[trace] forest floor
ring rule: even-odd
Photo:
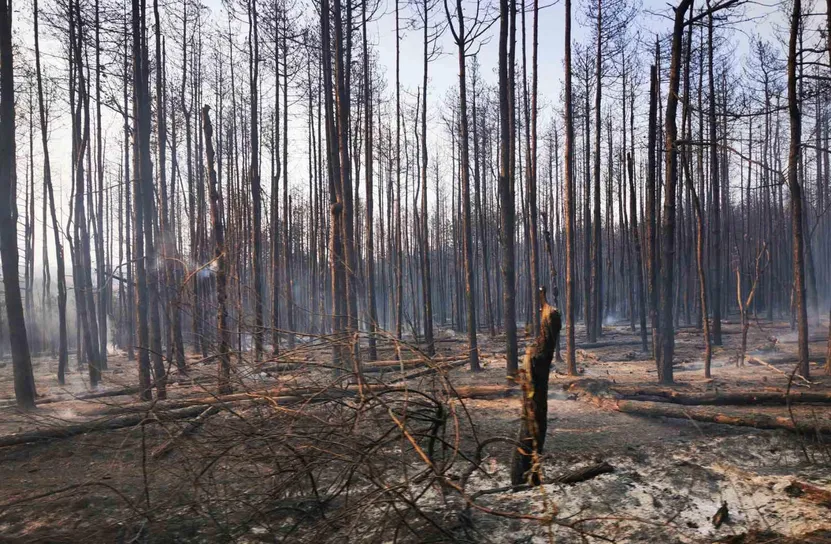
[[[757,322],[750,328],[748,363],[737,366],[740,324],[730,320],[724,324],[724,346],[714,348],[712,378],[704,379],[702,334],[694,328],[680,328],[676,338],[675,387],[658,388],[654,361],[641,351],[639,338],[623,323],[608,325],[600,342],[588,348],[581,327],[577,330],[579,378],[566,376],[563,364],[558,362],[550,380],[548,433],[542,464],[545,486],[510,491],[510,445],[503,440],[482,448],[481,468],[464,483],[467,496],[477,496],[473,511],[447,499],[444,490],[426,489],[418,504],[453,519],[434,541],[521,543],[552,542],[831,542],[831,376],[823,375],[827,322],[814,329],[810,383],[794,375],[796,338],[788,323]],[[194,444],[208,445],[206,436],[219,436],[219,424],[244,426],[248,399],[275,406],[285,399],[328,387],[333,372],[324,366],[329,352],[302,346],[279,361],[237,365],[236,388],[250,393],[232,398],[215,397],[215,363],[190,354],[188,376],[171,375],[167,402],[141,403],[136,398],[136,364],[113,352],[97,395],[112,394],[91,399],[86,373],[76,369],[72,357],[66,386],[57,385],[55,359],[44,357],[33,360],[40,403],[35,412],[23,413],[14,408],[11,362],[0,360],[0,542],[265,542],[303,540],[301,532],[290,537],[252,517],[221,519],[201,503],[207,488],[202,475],[220,469],[236,476],[234,459],[195,455]],[[483,372],[474,373],[458,362],[465,350],[465,335],[442,329],[437,345],[440,370],[471,418],[471,427],[457,438],[470,458],[478,440],[515,436],[521,419],[518,388],[506,389],[504,339],[480,334]],[[415,362],[404,371],[394,362],[366,381],[431,391],[430,378]],[[556,476],[603,461],[614,470],[576,484],[555,483]],[[388,541],[356,523],[341,526],[325,541]],[[208,419],[210,406],[230,406],[226,413],[205,423],[203,428],[185,427],[187,421]],[[426,533],[395,534],[402,541],[429,540]],[[730,514],[719,525],[712,520],[724,504]],[[232,487],[236,482],[221,482],[222,474],[210,476],[212,485]],[[553,523],[510,515],[543,516],[554,514]],[[763,403],[746,397],[765,393],[775,400]],[[392,359],[392,349],[385,345],[378,358]],[[805,400],[778,404],[776,395]],[[166,414],[187,412],[181,423]],[[162,420],[163,425],[144,425],[149,420]]]

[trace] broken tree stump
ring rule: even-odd
[[[527,348],[520,376],[522,387],[522,416],[518,439],[519,446],[514,450],[512,458],[511,481],[512,485],[520,485],[529,482],[533,485],[539,485],[541,480],[538,463],[539,455],[543,450],[547,428],[548,394],[548,383],[552,360],[558,340],[561,327],[561,317],[559,311],[547,303],[544,286],[539,293],[541,309],[541,321],[540,332],[533,345]]]

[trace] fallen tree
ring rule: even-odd
[[[714,392],[683,392],[654,388],[623,388],[615,387],[614,389],[624,400],[661,402],[692,406],[700,405],[737,406],[803,404],[807,403],[822,404],[831,404],[831,392],[820,392],[798,391],[787,393],[783,391]]]
[[[204,419],[216,412],[246,403],[261,403],[278,406],[296,405],[324,402],[357,396],[360,392],[355,384],[344,388],[305,388],[292,390],[284,387],[264,390],[205,397],[178,399],[133,404],[125,406],[108,408],[104,413],[108,417],[67,425],[57,425],[46,428],[0,436],[0,448],[49,440],[67,438],[88,433],[121,429],[141,424],[165,422],[200,416]],[[448,390],[428,390],[423,392],[432,396],[440,396],[444,394],[462,399],[505,397],[515,393],[518,389],[505,385],[459,387]],[[370,384],[362,387],[365,393],[422,392],[415,388],[393,387],[383,384]]]
[[[702,403],[697,404],[691,403],[695,396],[679,394],[675,396],[653,397],[661,400],[645,400],[643,396],[639,399],[628,398],[616,389],[615,385],[605,380],[581,380],[572,384],[569,389],[603,409],[650,417],[664,417],[773,430],[778,429],[806,433],[831,434],[831,421],[827,420],[804,421],[798,420],[790,414],[776,415],[735,411],[730,412],[714,409],[709,406],[718,405],[718,400],[731,400],[728,395],[720,399],[701,395],[700,399],[714,401],[709,405]],[[740,395],[734,399],[748,400]],[[771,397],[777,400],[781,397]]]

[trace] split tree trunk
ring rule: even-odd
[[[548,304],[544,287],[538,291],[541,310],[541,328],[534,344],[526,349],[523,368],[520,374],[520,381],[522,385],[522,416],[518,439],[518,447],[514,450],[512,458],[511,481],[512,485],[520,485],[529,482],[533,485],[539,485],[542,479],[539,464],[539,456],[543,451],[547,428],[548,398],[548,385],[550,370],[561,327],[561,318],[559,310]]]
[[[217,324],[219,337],[218,366],[218,394],[230,394],[232,390],[230,379],[230,348],[231,340],[226,306],[227,294],[227,257],[225,253],[225,246],[223,220],[220,211],[219,195],[215,165],[215,153],[212,140],[213,128],[210,119],[210,107],[206,105],[202,107],[202,121],[205,145],[207,173],[208,175],[211,219],[215,243],[214,257],[216,261],[217,309]]]

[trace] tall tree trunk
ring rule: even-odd
[[[603,33],[602,23],[603,19],[602,10],[603,5],[602,0],[597,0],[597,38],[595,64],[594,144],[592,221],[593,223],[591,253],[590,306],[589,310],[590,314],[588,340],[593,343],[602,332],[603,309],[602,258],[602,231],[600,189],[601,159],[600,155],[601,137],[601,114],[603,65],[602,61]]]
[[[515,223],[513,154],[514,128],[512,103],[513,99],[513,65],[513,58],[509,53],[509,33],[513,39],[514,32],[516,9],[511,0],[500,0],[499,76],[500,140],[500,158],[499,191],[501,210],[501,220],[502,270],[504,325],[506,337],[506,355],[507,373],[509,377],[515,376],[518,370],[517,349],[515,266],[514,238],[515,234]]]
[[[257,7],[256,0],[249,0],[248,4],[249,32],[249,66],[250,88],[250,161],[249,178],[253,203],[253,224],[252,235],[254,298],[254,307],[255,319],[253,336],[255,361],[261,361],[263,352],[263,294],[262,245],[262,201],[259,164],[259,138],[258,117],[259,95],[258,91],[259,75],[259,44]]]
[[[327,160],[329,179],[330,211],[330,260],[332,295],[332,328],[334,337],[333,350],[334,366],[339,367],[343,364],[345,358],[342,335],[345,331],[344,316],[346,312],[346,300],[341,216],[343,211],[343,205],[340,193],[342,186],[340,182],[340,163],[338,147],[338,137],[335,127],[335,115],[333,103],[329,4],[328,0],[323,0],[321,4],[321,28],[323,67],[322,71],[326,126]]]
[[[722,297],[720,277],[722,273],[721,268],[721,239],[722,235],[721,218],[721,203],[719,173],[720,169],[718,149],[714,76],[713,57],[714,53],[713,32],[713,16],[709,0],[707,0],[708,16],[708,61],[709,99],[708,114],[710,137],[709,145],[710,153],[710,171],[712,190],[712,197],[711,202],[712,210],[711,229],[713,269],[712,277],[716,279],[713,286],[713,344],[722,346],[721,317]]]
[[[294,323],[293,279],[291,273],[291,239],[289,233],[290,216],[289,211],[288,176],[288,74],[289,67],[288,60],[288,44],[287,37],[288,33],[287,20],[284,13],[283,22],[282,42],[283,56],[283,72],[284,76],[282,113],[283,117],[283,144],[282,148],[283,168],[283,238],[284,280],[286,304],[287,347],[292,350],[295,346]]]
[[[73,118],[74,152],[75,198],[74,209],[76,248],[76,281],[76,304],[79,314],[84,347],[87,359],[91,386],[95,388],[100,380],[101,365],[91,268],[91,247],[85,210],[85,181],[86,173],[84,163],[90,139],[89,99],[83,63],[84,54],[82,50],[84,41],[83,26],[80,10],[80,5],[76,2],[74,6],[70,3],[71,27],[74,31],[70,40],[72,42],[75,80],[77,84],[78,98]]]
[[[566,359],[567,371],[570,376],[577,376],[575,334],[575,223],[574,150],[574,132],[572,86],[571,37],[571,0],[565,0],[565,56],[564,60],[565,68],[565,139],[564,206],[564,214],[566,245],[565,306],[566,328]]]
[[[673,384],[674,323],[673,319],[674,289],[676,193],[678,172],[677,163],[677,136],[676,115],[680,77],[684,17],[693,0],[682,0],[675,10],[675,18],[672,42],[670,66],[669,91],[667,96],[666,121],[666,183],[664,200],[661,273],[662,277],[660,289],[660,309],[662,326],[660,330],[660,351],[658,355],[658,375],[660,383]]]
[[[65,374],[68,364],[67,311],[67,292],[64,253],[59,224],[57,217],[51,173],[51,164],[48,145],[48,126],[45,106],[39,42],[39,12],[37,0],[35,0],[33,8],[35,57],[38,92],[38,101],[43,157],[43,169],[44,183],[48,194],[43,196],[45,200],[48,195],[56,252],[58,303],[59,349],[58,381],[61,385],[65,384]],[[47,220],[44,216],[44,225]]]
[[[16,223],[17,218],[15,198],[16,174],[15,116],[12,26],[12,15],[10,3],[6,0],[0,0],[0,193],[6,196],[0,199],[0,258],[2,262],[6,312],[8,318],[13,367],[15,396],[18,406],[23,409],[34,409],[36,393],[19,283],[17,230]]]
[[[649,307],[650,322],[652,329],[652,344],[653,356],[658,359],[658,338],[659,328],[657,307],[658,292],[657,277],[658,261],[656,249],[657,245],[656,196],[656,176],[657,96],[657,67],[653,64],[650,69],[650,84],[648,134],[648,153],[646,199],[646,210],[647,266],[647,280]]]
[[[96,89],[96,165],[97,187],[97,228],[95,250],[97,274],[96,282],[98,306],[98,326],[99,358],[102,371],[107,368],[107,357],[108,341],[107,318],[106,260],[104,250],[104,169],[102,135],[101,96],[101,75],[100,16],[99,1],[95,0],[95,67]]]
[[[271,258],[272,298],[271,303],[272,351],[275,355],[279,353],[279,305],[281,274],[280,266],[279,221],[278,213],[279,205],[279,187],[281,172],[281,162],[279,158],[280,132],[280,94],[279,60],[280,54],[279,37],[280,19],[278,10],[275,9],[275,16],[274,20],[275,36],[274,52],[275,60],[275,87],[274,118],[272,133],[273,170],[271,184],[270,209],[270,226]]]
[[[230,332],[228,315],[226,306],[227,296],[227,257],[225,245],[223,220],[220,210],[220,202],[215,165],[215,153],[212,140],[213,128],[210,119],[210,107],[206,105],[202,107],[202,120],[206,157],[206,162],[209,186],[211,221],[215,243],[214,258],[216,262],[217,310],[217,323],[219,339],[218,362],[218,394],[230,394],[232,390],[230,378],[231,371],[230,360]]]
[[[373,185],[374,181],[373,132],[372,90],[369,63],[369,54],[367,34],[367,7],[365,1],[362,5],[362,34],[363,56],[365,131],[365,161],[366,165],[365,198],[366,279],[369,338],[369,346],[368,360],[373,361],[377,360],[376,336],[378,324],[375,287],[374,215]],[[429,327],[432,336],[432,313],[430,301],[429,268],[427,245],[426,194],[426,153],[424,153],[424,182],[422,208],[424,225],[425,271],[427,284],[425,297],[426,301],[425,325]],[[428,341],[428,351],[433,348]]]
[[[645,296],[643,276],[643,268],[640,237],[640,232],[638,227],[636,195],[634,179],[634,160],[630,152],[627,156],[627,166],[629,181],[629,192],[630,226],[634,243],[634,250],[636,258],[636,267],[634,271],[636,282],[636,293],[640,322],[640,332],[642,343],[642,348],[644,352],[648,351]],[[630,309],[634,313],[634,308]]]
[[[787,91],[790,126],[790,146],[787,173],[787,181],[790,191],[790,200],[792,231],[792,258],[795,304],[797,314],[799,371],[803,377],[808,378],[810,373],[808,324],[807,317],[805,278],[803,224],[803,207],[802,188],[799,180],[798,171],[801,155],[801,113],[796,79],[797,43],[801,21],[801,0],[794,0],[791,21],[787,68]]]
[[[422,85],[423,89],[421,109],[421,179],[421,205],[422,295],[424,307],[424,332],[427,354],[431,356],[435,354],[433,327],[432,288],[431,281],[427,197],[428,153],[427,142],[427,110],[429,51],[429,0],[424,0],[423,4],[424,16],[423,41],[423,74]]]
[[[181,372],[186,370],[185,360],[181,329],[181,320],[178,305],[178,289],[175,285],[176,281],[176,247],[173,226],[175,210],[172,206],[173,199],[167,197],[167,177],[166,164],[167,142],[167,125],[164,80],[163,76],[164,64],[162,49],[160,13],[158,0],[154,0],[153,6],[155,25],[155,57],[157,69],[155,75],[156,93],[158,163],[158,173],[161,192],[159,221],[160,225],[162,258],[164,262],[166,295],[164,300],[168,323],[168,351],[170,361],[174,363]],[[175,191],[175,183],[171,183],[171,196]]]
[[[336,65],[336,97],[338,121],[337,125],[340,168],[341,197],[343,202],[342,227],[344,255],[346,268],[346,331],[349,336],[350,360],[355,370],[359,371],[358,313],[357,304],[357,261],[355,248],[353,191],[351,177],[351,165],[349,153],[350,99],[347,71],[352,68],[346,62],[345,56],[350,54],[343,51],[347,40],[351,46],[351,39],[345,39],[343,34],[344,22],[341,13],[341,0],[334,0],[335,57]],[[347,32],[351,35],[351,20],[347,20]]]
[[[469,38],[466,34],[462,0],[456,0],[456,13],[458,20],[458,26],[454,35],[458,50],[460,108],[460,167],[462,197],[465,288],[465,299],[466,303],[470,365],[471,371],[476,372],[480,370],[477,337],[476,303],[473,288],[474,277],[473,272],[473,258],[472,221],[470,189],[469,130],[467,107],[466,69],[466,49]]]
[[[133,73],[134,99],[133,103],[134,131],[135,213],[135,237],[138,314],[137,318],[139,349],[139,373],[142,398],[149,400],[152,395],[150,388],[150,363],[152,359],[158,395],[163,399],[166,395],[164,372],[160,350],[155,349],[160,342],[156,335],[158,331],[158,312],[156,297],[151,295],[154,288],[153,273],[155,258],[152,247],[153,224],[152,219],[153,196],[152,191],[152,171],[150,153],[150,109],[149,105],[146,52],[144,37],[144,23],[145,5],[143,0],[132,0]]]

